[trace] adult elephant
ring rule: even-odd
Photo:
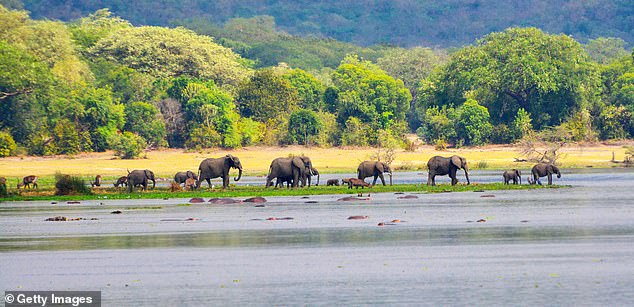
[[[147,190],[148,181],[153,181],[152,189],[156,188],[155,187],[155,174],[150,170],[146,169],[144,170],[134,170],[130,172],[127,177],[128,192],[132,192],[132,190],[135,186],[140,185],[143,187],[143,190]]]
[[[307,177],[306,170],[310,170],[313,168],[311,158],[304,156],[295,156],[297,157],[283,158],[277,158],[272,161],[269,170],[266,180],[266,187],[272,186],[272,180],[278,178],[286,179],[291,178],[292,180],[292,187],[298,187],[300,179],[303,187],[305,186]]]
[[[428,168],[428,178],[427,185],[435,186],[435,176],[440,175],[440,176],[449,175],[452,185],[455,185],[458,181],[456,174],[458,169],[463,169],[465,173],[467,184],[471,184],[470,183],[468,175],[468,170],[467,161],[465,158],[455,155],[451,157],[447,157],[435,156],[430,158],[427,164]]]
[[[377,178],[380,178],[383,185],[386,186],[385,181],[383,173],[388,173],[390,178],[390,185],[392,185],[392,171],[388,164],[378,161],[364,161],[358,166],[357,173],[358,177],[356,178],[363,180],[368,177],[374,177],[372,185],[376,185]]]
[[[557,174],[557,178],[561,178],[561,174],[559,169],[554,165],[549,163],[541,163],[534,165],[531,171],[533,178],[534,183],[538,183],[540,177],[544,177],[547,176],[548,178],[548,184],[552,186],[552,174]]]
[[[199,188],[203,180],[206,180],[210,188],[211,186],[211,179],[221,177],[223,180],[223,189],[227,188],[229,184],[229,170],[232,168],[238,169],[239,172],[237,177],[234,177],[234,181],[239,181],[241,177],[243,169],[239,158],[229,154],[220,158],[209,158],[202,161],[199,166],[198,173],[198,180],[197,188]]]
[[[185,183],[186,180],[190,178],[195,179],[193,180],[198,180],[198,178],[197,174],[189,170],[185,172],[177,172],[174,177],[174,182],[177,182],[175,183],[180,184]]]
[[[519,180],[519,184],[521,184],[521,174],[520,170],[514,169],[510,170],[508,170],[503,173],[504,183],[506,185],[508,185],[511,180],[513,184],[518,184],[518,178]]]

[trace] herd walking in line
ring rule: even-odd
[[[222,188],[225,189],[229,186],[230,180],[229,170],[237,168],[238,174],[233,181],[239,181],[242,176],[243,169],[239,158],[228,153],[225,157],[205,159],[201,162],[196,173],[190,170],[175,173],[172,184],[172,191],[182,188],[192,190],[199,189],[203,180],[208,183],[209,188],[214,188],[211,179],[222,178]],[[287,188],[310,187],[312,176],[318,176],[315,185],[319,185],[320,174],[308,156],[277,157],[271,162],[265,184],[266,188],[273,186],[281,189],[285,183]],[[389,184],[392,185],[393,172],[388,164],[378,161],[362,161],[357,168],[357,178],[342,178],[340,184],[338,179],[327,179],[326,186],[347,186],[349,189],[371,187],[380,179],[382,185],[386,185],[384,174],[389,174]],[[449,176],[452,186],[458,183],[457,174],[458,170],[463,169],[467,183],[470,184],[468,163],[464,157],[455,155],[450,157],[433,156],[427,163],[428,172],[427,185],[435,186],[435,176]],[[125,186],[128,192],[132,192],[134,188],[139,187],[146,191],[151,180],[153,189],[156,185],[156,175],[150,170],[128,170],[128,175],[119,177],[114,183],[114,187],[119,188]],[[558,167],[549,163],[538,163],[532,167],[530,175],[527,180],[529,184],[542,184],[540,178],[547,177],[548,185],[552,185],[552,178],[554,173],[561,179],[561,173]],[[503,171],[502,176],[504,184],[522,184],[521,171],[517,169]],[[37,175],[26,176],[17,185],[17,189],[37,189]],[[97,174],[90,187],[100,187],[102,183],[102,176]],[[0,176],[0,186],[6,190],[7,179]],[[372,184],[365,182],[367,177],[373,177]]]

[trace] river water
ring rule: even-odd
[[[542,305],[613,306],[632,305],[634,296],[634,171],[625,169],[565,171],[555,183],[573,186],[569,188],[523,191],[495,191],[428,194],[371,194],[368,200],[337,201],[342,195],[299,197],[269,197],[263,207],[252,203],[217,205],[207,204],[187,204],[188,199],[148,200],[92,200],[76,204],[41,202],[0,203],[0,290],[100,290],[106,306],[139,305],[378,305]],[[471,182],[501,181],[501,172],[471,172]],[[412,183],[427,180],[417,173],[394,173],[394,183]],[[80,221],[52,222],[43,220],[57,215],[88,218]],[[242,184],[260,184],[263,178],[246,178]],[[349,216],[368,216],[364,219],[348,220]],[[346,175],[324,175],[322,179],[341,177]],[[407,195],[418,198],[398,199]],[[119,209],[123,214],[110,214]]]

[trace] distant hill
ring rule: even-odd
[[[634,42],[634,2],[630,0],[536,0],[514,1],[486,0],[383,0],[367,1],[337,0],[197,0],[166,1],[146,0],[125,1],[118,0],[24,0],[24,9],[31,11],[32,18],[47,18],[67,21],[84,16],[101,8],[106,8],[137,25],[169,25],[180,20],[195,17],[205,18],[219,25],[232,18],[265,15],[273,16],[280,29],[292,34],[328,37],[365,46],[379,44],[390,44],[408,47],[418,45],[444,47],[454,47],[468,44],[489,33],[503,30],[512,26],[534,26],[550,33],[565,33],[582,42],[599,37],[617,37],[626,41],[630,48]],[[0,3],[16,3],[16,0],[0,0]]]

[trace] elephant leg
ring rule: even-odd
[[[386,187],[385,178],[384,180],[384,175],[381,173],[379,173],[379,176],[384,187],[385,185]],[[375,184],[374,182],[373,185]],[[375,180],[376,182],[376,179]]]
[[[451,178],[451,182],[452,186],[456,185],[458,181],[456,175],[457,175],[457,171],[455,170],[451,170],[449,174],[449,175]]]
[[[428,174],[428,179],[427,184],[428,186],[431,185],[433,186],[434,184],[434,177],[430,171]]]
[[[224,176],[223,179],[223,189],[226,189],[228,187],[229,183],[229,176],[227,175],[228,176]]]
[[[211,183],[210,178],[207,178],[205,179],[208,184],[209,188],[213,187],[212,186]]]
[[[373,185],[375,185],[377,180],[379,176],[380,175],[374,175],[373,181]]]
[[[552,174],[549,173],[548,176],[548,185],[552,185]]]

